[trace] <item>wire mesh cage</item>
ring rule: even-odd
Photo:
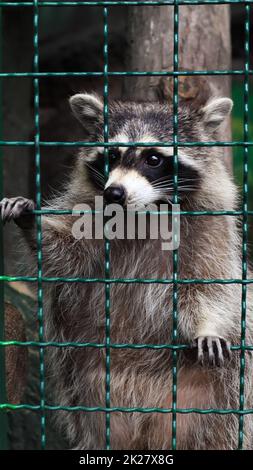
[[[0,326],[1,344],[0,421],[2,448],[6,448],[6,410],[18,411],[23,410],[34,412],[40,417],[40,447],[45,450],[47,442],[47,412],[56,413],[61,410],[73,413],[78,411],[91,413],[98,412],[105,414],[105,449],[111,449],[111,414],[115,412],[130,413],[155,413],[170,414],[172,418],[172,434],[171,449],[177,449],[177,414],[197,413],[202,414],[236,414],[238,418],[238,450],[243,448],[245,415],[253,413],[253,409],[246,409],[244,391],[245,353],[253,349],[253,345],[246,344],[247,287],[253,280],[248,277],[248,253],[249,219],[253,214],[249,207],[249,156],[253,143],[250,139],[249,124],[250,78],[253,74],[250,68],[250,17],[252,0],[219,0],[117,1],[44,1],[35,0],[24,2],[1,2],[1,10],[19,7],[33,10],[33,72],[0,72],[0,78],[30,78],[33,84],[34,136],[33,140],[0,140],[2,152],[7,147],[30,147],[33,153],[35,172],[36,206],[34,213],[36,218],[37,270],[36,276],[5,276],[1,265],[1,313]],[[241,148],[243,153],[243,194],[242,207],[235,211],[221,211],[215,210],[181,212],[180,216],[200,217],[204,216],[217,217],[224,215],[242,217],[242,277],[238,279],[179,279],[178,274],[179,253],[177,249],[173,251],[173,275],[171,279],[140,279],[111,278],[110,261],[110,240],[105,241],[104,277],[99,279],[83,278],[51,278],[43,276],[43,253],[42,246],[43,234],[41,218],[43,214],[72,214],[72,210],[43,210],[42,205],[41,176],[41,148],[84,147],[103,147],[105,158],[105,178],[109,176],[109,148],[120,146],[173,147],[173,182],[174,188],[173,203],[178,204],[178,147],[211,147],[215,146],[234,149]],[[178,285],[199,284],[241,284],[241,344],[232,346],[232,350],[240,351],[240,388],[238,409],[204,409],[190,408],[180,409],[177,405],[177,360],[179,351],[189,348],[188,344],[178,344]],[[110,121],[108,107],[108,100],[110,95],[109,78],[115,76],[142,76],[157,75],[171,77],[173,81],[173,140],[165,143],[155,142],[114,143],[109,140]],[[244,68],[239,70],[212,70],[182,71],[179,67],[179,30],[181,5],[193,5],[197,8],[204,4],[241,4],[244,9]],[[243,110],[243,139],[234,141],[180,142],[178,132],[179,77],[188,76],[239,76],[243,78]],[[109,17],[111,10],[117,6],[139,7],[160,6],[172,6],[174,28],[173,71],[119,72],[110,71],[109,65],[108,32]],[[70,141],[72,142],[41,140],[40,123],[40,85],[43,77],[74,77],[98,77],[103,80],[104,117],[104,142]],[[103,15],[103,70],[87,72],[81,71],[40,72],[39,25],[41,10],[46,7],[60,8],[65,6],[76,7],[100,7]],[[111,286],[118,283],[123,284],[135,283],[140,284],[157,283],[166,285],[171,284],[173,289],[172,336],[170,344],[113,344],[110,335],[110,314],[111,310],[110,297]],[[105,323],[105,343],[66,343],[46,342],[44,331],[44,283],[65,282],[66,283],[76,282],[83,283],[103,283],[105,292]],[[167,349],[172,351],[172,406],[168,408],[112,407],[110,390],[111,382],[111,366],[110,359],[112,349],[141,349],[157,350]],[[63,348],[94,348],[106,350],[105,407],[76,406],[47,403],[45,389],[46,385],[45,368],[45,350],[52,347]],[[3,303],[3,284],[22,281],[37,284],[37,305],[38,341],[4,340]],[[16,404],[7,402],[4,387],[4,349],[13,346],[24,348],[35,347],[39,353],[39,394],[37,404],[26,403]]]

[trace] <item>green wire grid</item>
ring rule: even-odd
[[[178,198],[178,104],[179,82],[179,77],[173,74],[173,161],[173,203],[177,205],[179,201]],[[172,450],[176,450],[177,441],[176,437],[177,429],[177,349],[173,349],[172,352],[172,425],[172,443],[171,441]],[[172,324],[172,341],[174,345],[177,341],[177,325],[178,303],[178,285],[176,282],[178,275],[178,249],[173,250],[173,288],[172,297],[173,301]],[[175,0],[173,16],[174,37],[173,60],[173,71],[178,72],[179,59],[178,55],[179,51],[179,13],[178,0]],[[175,238],[176,234],[173,234],[175,243]]]
[[[35,138],[35,173],[36,195],[36,206],[39,212],[41,207],[41,172],[40,159],[40,130],[39,107],[39,78],[34,78],[33,82],[34,88],[34,116]],[[44,336],[43,313],[43,297],[42,274],[42,229],[41,214],[36,214],[36,225],[37,257],[37,269],[38,273],[37,282],[37,297],[38,309],[37,313],[39,326],[39,341],[43,342]],[[44,449],[46,442],[46,433],[45,410],[45,376],[44,353],[44,348],[39,348],[40,369],[39,373],[40,387],[40,397],[41,415],[40,419],[41,433],[41,448]],[[35,72],[39,70],[39,15],[38,0],[34,0],[34,65],[33,63]]]
[[[43,348],[50,347],[60,347],[86,348],[88,347],[101,349],[102,348],[107,348],[106,343],[95,343],[87,342],[83,343],[67,342],[48,342],[26,341],[17,341],[14,340],[10,341],[2,341],[0,344],[1,347],[10,346],[16,346],[25,347],[27,346]],[[125,343],[111,343],[107,346],[113,349],[160,349],[183,350],[190,349],[190,346],[186,344],[175,345],[171,344],[141,344],[133,343],[135,344]],[[253,351],[253,346],[247,346],[235,345],[231,346],[231,350],[238,351],[242,350],[249,351]],[[1,404],[0,407],[1,410]]]
[[[173,414],[173,408],[152,408],[130,407],[109,407],[111,408],[102,407],[71,406],[48,405],[44,405],[42,410],[55,411],[65,411],[74,412],[78,411],[89,412],[95,412],[112,413],[116,412],[131,413],[166,413]],[[211,414],[224,415],[235,414],[239,416],[249,414],[253,414],[253,408],[246,409],[242,410],[238,409],[212,409],[184,408],[177,408],[177,413],[184,414],[194,413],[202,415]],[[18,410],[22,409],[36,411],[41,411],[41,405],[32,405],[24,404],[20,405],[2,404],[0,406],[0,410]]]
[[[41,1],[36,4],[39,6],[91,6],[131,6],[161,6],[166,5],[171,6],[175,5],[175,0],[170,0],[158,1],[154,0],[138,1],[120,1],[116,0],[114,1],[51,1]],[[218,4],[251,4],[253,0],[178,0],[177,5],[195,5]],[[1,2],[2,5],[8,7],[22,6],[27,7],[33,6],[33,2]]]
[[[190,76],[201,75],[208,76],[217,75],[221,76],[228,75],[244,75],[244,70],[216,70],[208,71],[201,70],[197,71],[156,71],[152,72],[144,71],[135,71],[131,72],[131,76],[159,76],[163,77],[178,76]],[[76,77],[100,77],[104,76],[104,72],[85,72],[80,71],[76,72],[14,72],[0,72],[0,77],[6,78],[7,77],[42,77]],[[115,72],[108,72],[107,75],[108,77],[119,76],[128,76],[129,72],[120,71],[122,72],[113,71]],[[249,70],[249,75],[253,75],[253,70]]]
[[[243,229],[242,252],[242,280],[247,280],[247,273],[248,269],[247,265],[248,251],[248,202],[249,198],[248,189],[248,163],[249,149],[247,145],[244,147],[243,170]],[[250,30],[250,6],[245,4],[245,64],[244,87],[244,140],[247,141],[249,134],[249,78],[250,46],[249,38]],[[246,332],[247,295],[247,285],[245,282],[242,286],[241,315],[241,341],[240,364],[240,410],[244,410],[244,386],[245,364],[245,349],[244,351]],[[243,449],[243,442],[244,434],[243,430],[244,424],[244,417],[242,414],[239,418],[239,437],[238,448]]]
[[[104,56],[104,94],[103,92],[104,100],[104,142],[108,143],[109,138],[108,99],[109,94],[108,65],[108,8],[104,7],[103,11],[104,33],[104,46],[103,50]],[[110,292],[111,284],[107,282],[105,284],[105,315],[106,353],[106,404],[106,408],[110,410],[110,380],[111,382],[110,373]],[[105,236],[105,277],[110,279],[110,241]],[[106,411],[106,434],[105,438],[106,444],[106,449],[110,450],[110,413]],[[110,170],[109,165],[109,155],[108,148],[105,148],[104,154],[105,158],[104,171],[106,180],[108,179]]]
[[[116,142],[90,142],[78,141],[74,142],[54,141],[39,141],[39,146],[50,146],[83,147],[96,147],[98,146],[106,148],[111,147],[153,147],[162,147],[160,148],[170,147],[174,145],[173,141],[163,142],[130,142],[126,143]],[[235,147],[237,146],[242,147],[246,147],[253,146],[253,141],[244,142],[244,141],[223,141],[215,142],[217,141],[207,142],[184,142],[178,141],[178,147]],[[0,146],[33,146],[36,144],[32,141],[0,141]],[[129,76],[131,76],[131,72],[129,72]]]
[[[41,448],[46,449],[46,427],[45,412],[65,410],[71,412],[100,412],[105,414],[105,448],[110,450],[110,416],[112,412],[139,413],[170,413],[172,417],[172,438],[171,447],[174,451],[177,446],[177,414],[195,413],[200,414],[238,414],[238,448],[243,449],[244,425],[244,416],[253,413],[253,409],[245,409],[244,390],[245,351],[253,351],[253,345],[246,345],[247,286],[253,282],[247,275],[248,217],[253,215],[253,211],[248,210],[248,164],[249,150],[253,145],[253,141],[249,141],[249,79],[253,72],[250,68],[250,8],[253,0],[204,0],[138,1],[44,1],[34,0],[30,2],[1,2],[0,7],[33,7],[34,40],[34,63],[33,72],[0,72],[0,78],[25,77],[32,77],[34,88],[34,121],[35,135],[33,141],[0,141],[0,146],[33,146],[35,159],[36,197],[37,209],[33,211],[36,218],[37,246],[37,276],[0,276],[0,281],[5,282],[27,281],[38,284],[38,305],[39,341],[0,341],[0,347],[16,346],[23,347],[34,347],[39,349],[40,367],[40,390],[39,403],[35,405],[24,404],[16,405],[5,403],[0,404],[0,410],[27,410],[40,412]],[[174,203],[178,203],[178,147],[242,147],[244,152],[243,206],[241,210],[233,211],[198,211],[180,212],[180,216],[242,216],[243,224],[242,259],[242,279],[178,279],[179,250],[173,250],[173,269],[172,278],[168,279],[120,278],[114,279],[110,277],[110,241],[105,238],[105,259],[104,278],[44,277],[43,272],[41,215],[46,214],[73,214],[72,210],[42,210],[41,205],[40,162],[40,146],[105,147],[105,177],[109,175],[109,167],[108,148],[117,146],[128,147],[173,146],[174,152]],[[177,344],[178,288],[180,284],[240,284],[242,288],[241,311],[241,339],[240,344],[232,346],[231,351],[240,351],[240,393],[238,409],[219,409],[177,408],[177,352],[191,347],[187,344]],[[179,71],[178,43],[179,15],[180,5],[207,5],[209,4],[242,4],[245,8],[245,66],[243,70],[233,70]],[[210,76],[215,75],[244,76],[244,141],[202,142],[179,142],[178,137],[178,81],[180,76],[193,76],[196,75]],[[138,6],[171,5],[174,9],[174,38],[173,71],[109,72],[108,67],[108,20],[109,8],[123,5]],[[109,80],[110,76],[173,76],[173,123],[174,133],[172,142],[131,142],[127,143],[109,142],[109,121],[108,116]],[[103,8],[104,36],[103,56],[104,60],[103,71],[79,72],[39,72],[39,13],[40,7],[57,6],[99,6]],[[80,142],[40,141],[39,100],[39,80],[45,77],[74,77],[72,76],[87,77],[98,76],[104,78],[104,142]],[[119,344],[111,343],[110,334],[110,288],[113,283],[131,284],[169,284],[173,285],[172,333],[171,344]],[[44,341],[43,300],[43,282],[58,282],[103,283],[105,290],[105,343],[48,342]],[[111,349],[152,349],[156,350],[167,349],[172,356],[172,408],[110,407],[110,357]],[[45,349],[50,347],[63,348],[97,348],[105,351],[106,374],[105,379],[105,407],[67,406],[45,403],[45,382],[44,355]],[[96,213],[100,211],[74,211],[75,214]],[[152,214],[170,213],[170,211],[148,211]]]

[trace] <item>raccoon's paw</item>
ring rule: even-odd
[[[13,220],[18,223],[18,219],[20,219],[23,215],[28,214],[32,211],[34,210],[35,206],[34,202],[32,200],[24,198],[25,197],[14,197],[12,198],[5,198],[0,202],[1,218],[3,222],[4,223],[9,222],[7,221]]]
[[[198,355],[198,362],[202,365],[216,366],[220,367],[224,365],[225,359],[230,359],[231,357],[230,342],[224,339],[218,337],[210,336],[199,336],[195,341],[195,346],[197,347]]]

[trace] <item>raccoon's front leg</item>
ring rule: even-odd
[[[199,299],[197,311],[197,321],[194,328],[193,335],[193,341],[192,345],[197,349],[197,356],[198,362],[202,365],[218,366],[220,367],[224,365],[225,361],[231,357],[230,342],[232,340],[233,336],[231,329],[234,323],[234,313],[230,310],[229,299],[229,292],[220,291],[220,297],[221,301],[214,301],[213,297],[207,296],[201,296]],[[224,323],[224,312],[226,312],[226,320]]]
[[[221,366],[224,364],[224,360],[231,357],[230,342],[222,338],[215,336],[201,336],[196,339],[195,344],[197,346],[198,356],[198,360],[201,365],[208,364],[212,366]]]
[[[33,211],[35,208],[35,204],[32,200],[19,196],[21,197],[5,198],[0,202],[0,210],[1,218],[4,223],[8,222],[12,220],[17,224],[22,231],[22,233],[32,253],[36,253],[35,218]]]
[[[0,202],[1,216],[3,223],[5,223],[9,221],[14,220],[17,225],[22,228],[31,228],[31,222],[35,221],[32,215],[32,211],[35,209],[35,205],[33,201],[29,199],[19,196],[21,197],[5,198]]]

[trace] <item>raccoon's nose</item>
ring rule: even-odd
[[[126,197],[126,193],[123,187],[121,186],[114,186],[112,185],[107,188],[106,188],[104,192],[104,196],[107,202],[110,203],[118,203],[123,204],[125,201]]]

